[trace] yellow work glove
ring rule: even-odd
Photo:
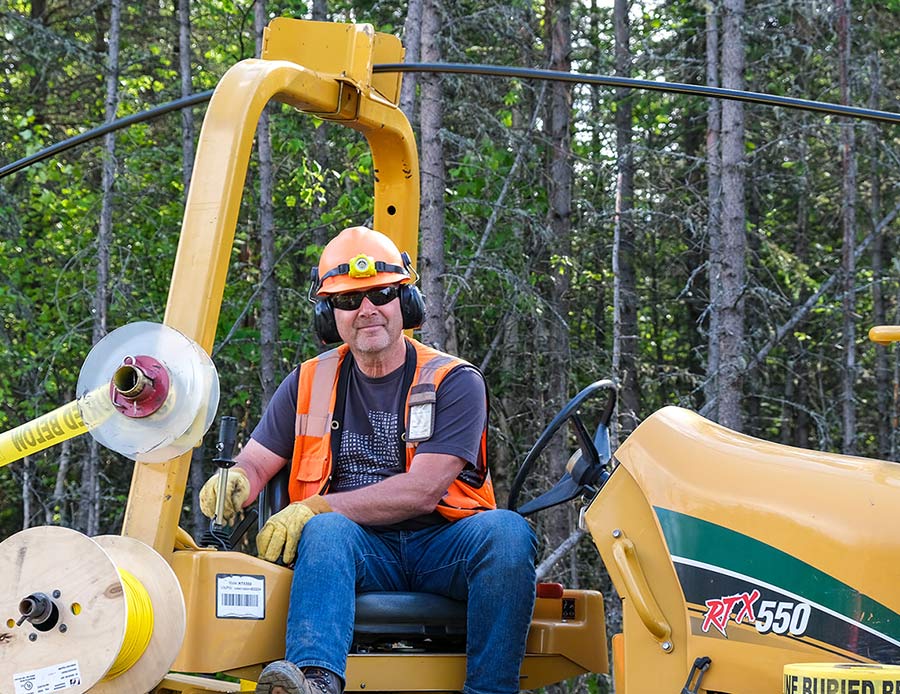
[[[267,561],[276,562],[283,551],[284,564],[289,564],[294,560],[298,543],[304,526],[314,515],[332,511],[331,507],[325,498],[319,495],[315,495],[303,501],[293,503],[270,517],[258,534],[256,540],[259,557]]]
[[[250,493],[250,483],[245,473],[239,468],[230,468],[227,472],[227,480],[225,500],[223,512],[223,519],[226,523],[231,524],[249,497]],[[210,518],[214,518],[216,514],[217,498],[219,483],[219,473],[217,472],[204,484],[199,493],[200,508],[203,514]]]

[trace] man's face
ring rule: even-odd
[[[372,356],[387,352],[402,339],[402,318],[399,299],[395,298],[382,305],[376,305],[365,296],[356,310],[341,310],[336,304],[341,303],[336,301],[334,312],[338,333],[354,354],[366,354]]]

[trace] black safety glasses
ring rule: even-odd
[[[399,286],[395,285],[390,285],[362,291],[336,294],[329,297],[333,307],[340,310],[349,311],[358,309],[361,305],[363,298],[367,298],[374,306],[382,306],[392,301],[398,297],[399,293]]]

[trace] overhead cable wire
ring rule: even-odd
[[[150,120],[173,111],[204,103],[211,98],[213,90],[207,90],[165,103],[159,106],[109,122],[52,145],[33,154],[0,167],[0,179],[40,161],[89,141],[102,137],[108,133]]]
[[[731,100],[816,112],[837,116],[895,124],[900,124],[900,114],[872,109],[756,92],[682,83],[531,68],[477,64],[453,63],[389,63],[373,65],[373,73],[387,73],[396,72],[457,74],[553,81],[645,90]],[[163,104],[154,108],[116,120],[67,139],[0,168],[0,179],[45,159],[111,132],[152,119],[170,112],[206,102],[211,98],[214,90],[207,90]]]
[[[482,76],[545,80],[675,93],[732,100],[820,112],[833,115],[900,124],[900,114],[871,109],[755,92],[681,83],[559,71],[544,69],[457,63],[394,63],[373,65],[373,73],[396,72],[422,72],[478,75]]]

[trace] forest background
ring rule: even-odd
[[[747,434],[799,446],[896,460],[899,365],[894,350],[869,344],[865,333],[873,324],[900,323],[900,290],[895,253],[900,136],[897,126],[678,94],[470,76],[405,75],[401,102],[419,138],[422,190],[419,270],[430,316],[420,338],[469,359],[485,372],[491,393],[490,453],[502,503],[516,468],[544,425],[583,385],[611,376],[620,386],[616,441],[662,405],[681,404]],[[382,0],[247,1],[8,0],[0,14],[0,163],[8,163],[105,122],[213,87],[231,64],[258,54],[261,29],[275,15],[369,23],[404,40],[408,61],[443,61],[548,68],[726,87],[898,111],[900,1],[888,0],[761,0],[580,1]],[[79,369],[92,344],[116,327],[138,320],[162,321],[203,109],[203,104],[130,127],[0,180],[0,431],[11,428],[73,399]],[[273,104],[260,121],[213,356],[221,378],[220,414],[235,415],[246,438],[284,374],[317,351],[306,294],[309,272],[323,244],[341,228],[372,219],[372,174],[369,148],[358,134]],[[0,470],[0,539],[32,525],[61,524],[94,534],[120,530],[132,464],[83,436]],[[595,552],[585,540],[547,573],[571,586],[606,588]],[[194,495],[212,471],[212,441],[195,452],[182,525],[198,534],[205,528]],[[575,505],[535,520],[546,556],[575,529]],[[561,437],[542,472],[545,486],[556,477],[571,446]]]

